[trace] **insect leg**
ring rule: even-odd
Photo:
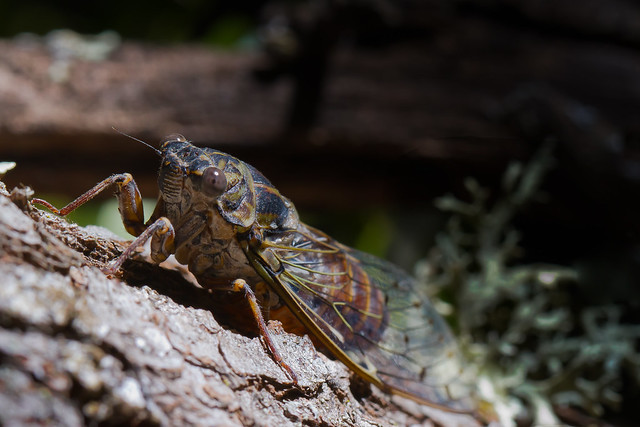
[[[117,196],[119,203],[119,209],[125,229],[132,235],[137,236],[141,234],[145,229],[143,208],[141,195],[135,182],[130,173],[122,173],[113,175],[105,179],[70,203],[61,209],[56,208],[48,202],[42,199],[35,198],[31,200],[32,203],[44,206],[56,215],[65,216],[84,204],[113,184],[117,184]]]
[[[287,373],[294,383],[296,385],[298,385],[298,380],[297,376],[291,367],[283,361],[272,339],[254,293],[250,286],[242,279],[236,279],[233,283],[233,291],[238,292],[243,292],[245,297],[249,303],[250,308],[259,328],[260,332],[274,359]]]
[[[152,237],[151,250],[151,256],[154,261],[159,263],[165,260],[170,254],[175,252],[175,244],[174,246],[175,233],[174,229],[170,221],[165,217],[160,217],[150,225],[135,239],[131,243],[120,256],[110,263],[110,265],[102,271],[107,274],[114,274],[122,265],[136,250],[142,246]]]

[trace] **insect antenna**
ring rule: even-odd
[[[148,147],[154,151],[160,156],[162,155],[162,152],[151,145],[139,139],[125,133],[112,126],[112,129],[120,134],[138,142]]]

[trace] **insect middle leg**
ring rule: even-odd
[[[111,262],[108,267],[101,270],[106,274],[112,274],[116,273],[125,261],[130,258],[135,251],[146,243],[151,238],[151,257],[154,262],[159,263],[167,259],[169,255],[175,252],[175,231],[170,221],[165,217],[160,217],[151,224],[135,239],[131,243],[120,256]]]

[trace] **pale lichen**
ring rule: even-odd
[[[468,203],[450,195],[437,199],[437,207],[452,214],[446,230],[440,234],[429,258],[419,265],[417,273],[428,284],[437,306],[452,319],[466,353],[479,370],[479,387],[486,400],[491,401],[505,425],[513,425],[515,419],[527,419],[534,424],[562,424],[554,409],[564,406],[578,408],[595,417],[601,416],[606,408],[616,411],[623,401],[623,377],[635,387],[640,386],[640,326],[625,322],[626,307],[608,302],[601,305],[589,304],[579,297],[583,290],[576,270],[570,267],[546,264],[516,265],[517,256],[522,250],[519,246],[520,234],[512,225],[514,217],[523,206],[541,196],[539,188],[545,174],[553,164],[551,145],[545,145],[525,167],[517,162],[508,167],[503,180],[503,193],[495,202],[490,202],[489,192],[472,179],[467,180],[466,187],[471,197]]]

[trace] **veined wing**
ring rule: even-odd
[[[337,357],[357,373],[382,389],[406,396],[425,404],[454,411],[471,412],[476,408],[473,384],[466,382],[461,357],[456,343],[447,325],[428,300],[417,292],[412,278],[389,262],[342,245],[319,231],[301,224],[297,230],[280,231],[266,236],[262,250],[248,253],[254,265],[301,323]]]

